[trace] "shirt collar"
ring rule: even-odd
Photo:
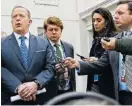
[[[17,40],[18,39],[19,39],[20,36],[21,38],[21,35],[15,32],[14,33],[14,34]],[[30,35],[28,31],[24,36],[25,36],[28,41],[29,39],[29,37]]]
[[[49,39],[50,44],[53,46],[56,44]],[[57,44],[59,44],[60,47],[61,45],[61,41],[59,40]]]

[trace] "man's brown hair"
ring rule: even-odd
[[[128,9],[130,12],[131,15],[132,13],[132,0],[122,0],[118,2],[117,5],[124,4],[128,4]]]
[[[63,29],[63,23],[62,22],[58,17],[54,16],[52,17],[50,17],[44,21],[44,26],[43,26],[45,31],[46,29],[47,31],[47,27],[50,23],[50,25],[55,25],[61,28],[62,31]]]

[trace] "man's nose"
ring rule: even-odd
[[[53,29],[52,33],[56,33],[55,29]]]
[[[16,21],[20,21],[20,16],[17,16],[16,19]]]
[[[98,23],[96,22],[94,22],[94,26],[97,26]]]
[[[116,15],[115,13],[113,17],[115,18],[113,19],[115,19],[119,18],[118,17],[117,13]]]

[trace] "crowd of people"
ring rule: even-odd
[[[87,91],[97,92],[104,95],[116,100],[118,102],[123,105],[132,105],[132,55],[132,38],[131,40],[132,32],[132,0],[125,0],[119,2],[115,11],[114,20],[108,9],[104,8],[98,8],[93,11],[92,16],[93,41],[89,57],[85,57],[80,61],[74,59],[74,47],[70,44],[62,40],[61,41],[62,32],[64,27],[62,22],[59,18],[55,16],[49,17],[45,20],[43,25],[44,33],[47,37],[41,38],[32,34],[29,30],[31,23],[32,23],[30,11],[26,8],[21,6],[17,6],[13,8],[11,15],[11,21],[13,32],[9,35],[1,38],[1,105],[41,105],[45,103],[49,100],[56,96],[61,95],[65,93],[71,92],[75,92],[76,88],[75,71],[77,71],[78,75],[88,75]],[[22,99],[15,101],[11,102],[11,97],[17,95]],[[44,87],[46,90],[46,92],[37,93],[43,90]],[[116,29],[120,29],[120,32]]]

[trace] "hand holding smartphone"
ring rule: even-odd
[[[108,42],[110,42],[110,39],[107,37],[105,37],[102,39]]]
[[[83,60],[84,59],[85,59],[87,58],[78,54],[75,54]]]

